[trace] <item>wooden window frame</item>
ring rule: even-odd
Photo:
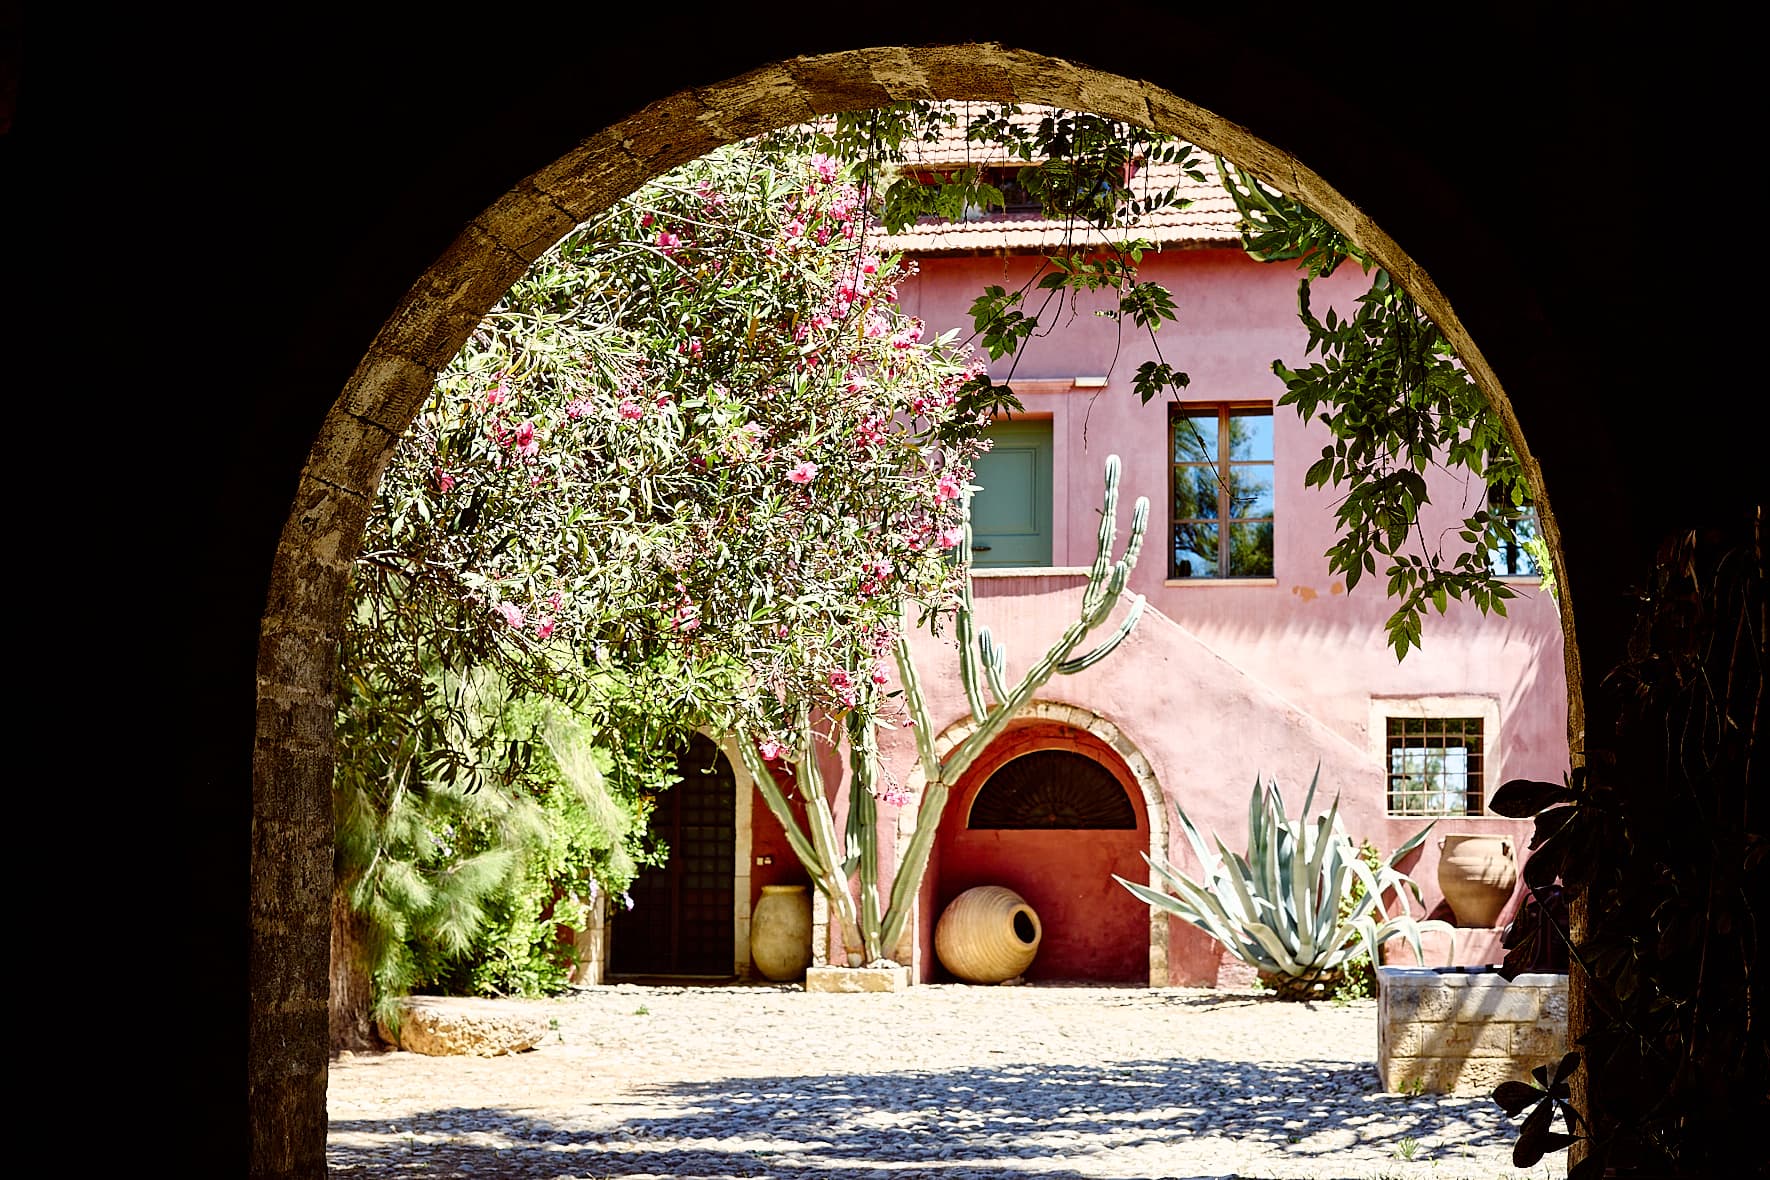
[[[1266,417],[1276,423],[1275,406],[1269,401],[1170,403],[1168,441],[1168,506],[1167,575],[1170,581],[1210,583],[1271,581],[1276,575],[1276,537],[1277,493],[1276,464],[1277,437],[1274,429],[1272,453],[1265,459],[1230,459],[1230,421],[1235,417]],[[1218,515],[1214,520],[1198,517],[1180,518],[1175,515],[1176,481],[1180,470],[1206,466],[1202,463],[1176,461],[1174,439],[1183,419],[1204,416],[1211,411],[1217,413],[1217,457],[1213,466],[1218,488]],[[1174,552],[1174,529],[1185,520],[1217,525],[1217,569],[1225,572],[1203,576],[1179,571]],[[1229,574],[1231,525],[1263,523],[1271,525],[1274,532],[1273,570],[1265,573]],[[1243,517],[1231,516],[1230,471],[1232,467],[1264,467],[1271,474],[1272,510],[1269,516]]]

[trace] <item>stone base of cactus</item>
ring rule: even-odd
[[[815,965],[807,969],[805,977],[805,991],[810,992],[897,992],[907,990],[911,985],[908,965],[891,964],[886,966],[853,967],[826,965]]]
[[[1257,974],[1261,985],[1273,991],[1280,1000],[1297,1001],[1330,998],[1338,988],[1343,974],[1339,968],[1306,976],[1291,976],[1283,973],[1262,971]]]

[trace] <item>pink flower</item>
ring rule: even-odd
[[[681,239],[676,235],[666,230],[661,230],[656,237],[656,245],[663,251],[668,254],[681,244]]]
[[[963,485],[950,473],[943,473],[938,480],[936,490],[938,500],[943,501],[957,499],[963,491]]]
[[[524,611],[517,604],[507,601],[498,606],[498,611],[510,627],[519,629],[523,626],[525,619]]]
[[[538,639],[544,640],[550,638],[556,628],[556,620],[550,617],[536,620],[536,634]]]
[[[678,605],[670,623],[671,629],[684,633],[690,632],[697,629],[700,624],[697,607],[685,599]]]
[[[484,402],[486,409],[493,409],[508,400],[502,384],[485,394]]]
[[[958,526],[948,526],[940,529],[938,533],[939,548],[952,548],[957,546],[963,538],[963,528]]]
[[[560,609],[563,599],[562,591],[555,590],[550,594],[546,600],[550,608],[556,611]]]
[[[838,165],[836,160],[822,153],[816,153],[811,160],[811,164],[818,177],[827,184],[835,180],[838,170]]]
[[[642,228],[649,228],[652,224],[654,220],[654,214],[648,210],[642,216],[640,220],[640,224]]]
[[[780,742],[771,737],[758,743],[757,749],[764,761],[774,761],[780,758],[786,748]]]
[[[880,801],[888,805],[902,808],[910,802],[910,796],[908,790],[900,783],[891,783],[882,790],[877,796]]]
[[[516,430],[512,436],[512,442],[516,451],[527,457],[534,457],[538,452],[539,446],[534,426],[532,421],[525,421]]]
[[[870,675],[870,682],[876,686],[882,687],[888,682],[888,677],[883,664],[875,664]]]
[[[844,704],[851,707],[856,704],[857,696],[857,690],[852,676],[846,670],[837,670],[829,673],[828,682],[830,687]]]
[[[789,471],[786,477],[790,482],[803,485],[812,481],[816,476],[819,469],[815,463],[808,461],[802,461]]]
[[[643,408],[635,402],[629,399],[624,399],[619,403],[618,410],[619,417],[624,420],[635,420],[643,417]]]
[[[451,492],[456,485],[457,481],[453,476],[445,473],[441,468],[436,467],[434,473],[438,491],[445,494]]]
[[[578,398],[568,403],[565,408],[569,418],[575,420],[579,419],[586,415],[591,409],[590,403],[586,399]]]

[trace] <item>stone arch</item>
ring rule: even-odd
[[[793,58],[716,83],[677,92],[594,134],[493,200],[418,277],[368,346],[314,437],[276,548],[258,637],[251,839],[249,1073],[255,1097],[252,1134],[269,1154],[253,1166],[266,1174],[285,1171],[282,1153],[311,1160],[314,1135],[323,1139],[326,907],[311,900],[328,876],[334,656],[349,572],[384,468],[440,368],[452,358],[476,323],[533,260],[580,222],[660,173],[715,147],[821,114],[908,98],[1002,99],[1080,108],[1173,133],[1249,168],[1269,185],[1310,205],[1393,274],[1440,326],[1502,419],[1530,480],[1560,582],[1570,688],[1570,733],[1584,732],[1579,670],[1560,533],[1541,477],[1501,383],[1430,276],[1347,198],[1290,152],[1161,87],[1055,57],[991,43],[862,49]]]

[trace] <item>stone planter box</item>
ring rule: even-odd
[[[1534,1066],[1557,1063],[1567,1051],[1568,976],[1564,974],[1522,974],[1508,982],[1492,968],[1414,968],[1383,966],[1377,968],[1379,1035],[1377,1070],[1384,1089],[1392,1093],[1417,1089],[1438,1094],[1485,1095],[1507,1080],[1527,1081]]]
[[[810,992],[902,992],[910,987],[909,966],[895,964],[888,967],[855,967],[815,965],[807,969],[805,977],[805,991]]]

